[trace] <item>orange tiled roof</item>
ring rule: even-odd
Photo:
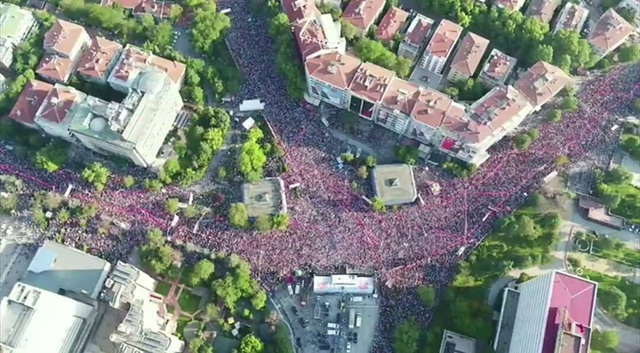
[[[53,85],[39,80],[32,80],[24,86],[21,94],[15,104],[8,116],[10,118],[16,121],[29,125],[33,124],[36,114],[46,97],[53,88]]]
[[[379,25],[375,33],[375,37],[384,42],[388,42],[392,40],[396,34],[402,27],[408,18],[409,14],[401,9],[396,7],[391,7],[384,16]]]
[[[91,45],[84,53],[79,62],[77,70],[78,73],[84,76],[99,79],[105,78],[108,74],[107,70],[112,60],[115,60],[115,58],[122,48],[121,44],[106,39],[102,37],[97,37],[92,40]]]

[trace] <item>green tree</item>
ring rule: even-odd
[[[264,347],[263,343],[257,338],[253,334],[249,334],[241,339],[239,349],[239,353],[260,353],[263,351]]]
[[[194,353],[199,351],[199,350],[204,344],[204,340],[200,337],[193,337],[189,342],[189,351]]]
[[[628,153],[634,158],[637,160],[640,160],[640,139],[638,136],[630,135],[629,136],[623,137],[622,144],[621,142],[621,147],[624,151]]]
[[[219,309],[215,304],[211,303],[210,303],[205,306],[205,309],[203,314],[202,314],[204,319],[207,321],[211,321],[215,319],[220,318],[220,313]]]
[[[148,178],[143,181],[143,184],[144,188],[148,191],[155,192],[159,192],[162,188],[162,184],[159,180],[155,179],[148,179]]]
[[[341,23],[342,34],[344,38],[350,42],[354,40],[358,35],[357,29],[349,22],[342,20]]]
[[[370,155],[365,158],[365,164],[368,168],[372,168],[376,166],[377,162],[375,157]]]
[[[91,184],[98,191],[102,191],[106,185],[109,177],[111,173],[108,169],[103,166],[100,162],[95,162],[88,165],[82,172],[81,176],[83,180]]]
[[[358,176],[362,179],[366,179],[368,176],[369,175],[367,167],[364,165],[358,168],[356,172]]]
[[[618,58],[622,63],[630,62],[634,62],[640,60],[640,45],[636,44],[628,44],[619,49]]]
[[[617,167],[607,171],[604,176],[604,181],[609,184],[620,185],[625,184],[630,182],[632,178],[632,174],[629,171],[622,167]]]
[[[190,286],[194,287],[198,286],[202,283],[207,281],[211,276],[214,273],[215,269],[214,263],[206,259],[203,259],[196,263],[193,268],[189,275],[189,282]]]
[[[93,204],[82,205],[80,213],[81,217],[86,218],[94,218],[97,214],[97,205]]]
[[[175,24],[179,19],[182,15],[183,11],[183,7],[178,4],[173,4],[170,9],[169,18],[171,22]]]
[[[559,167],[562,166],[566,165],[569,161],[568,157],[564,155],[560,155],[555,159],[554,164]]]
[[[56,219],[59,223],[64,224],[68,222],[71,216],[68,210],[64,208],[63,208],[56,213]]]
[[[430,308],[433,306],[435,299],[435,289],[431,286],[421,285],[417,287],[416,291],[422,303],[426,308]]]
[[[251,303],[254,309],[257,310],[261,310],[265,307],[267,298],[266,294],[264,291],[260,290],[255,293],[251,298]]]
[[[129,188],[133,187],[135,183],[135,179],[133,176],[129,175],[128,175],[123,178],[123,185],[125,188]]]
[[[230,206],[228,216],[229,223],[234,227],[241,229],[245,229],[248,227],[249,223],[248,215],[246,207],[244,203],[235,203]]]
[[[179,200],[175,198],[170,198],[165,201],[165,211],[171,215],[175,215],[179,209],[180,205],[179,204]]]
[[[532,57],[531,61],[534,62],[542,61],[547,62],[552,62],[553,60],[554,51],[552,46],[546,44],[542,44],[534,47],[532,51]]]
[[[146,235],[146,241],[140,248],[140,256],[145,265],[151,269],[154,273],[159,274],[164,272],[169,269],[173,261],[174,252],[172,248],[164,243],[165,241],[161,231],[157,229],[149,229]]]
[[[379,197],[375,197],[371,199],[371,207],[373,211],[379,213],[383,213],[385,210],[385,206],[381,199]]]
[[[413,353],[417,352],[419,335],[420,335],[420,327],[418,323],[414,318],[410,318],[399,325],[395,328],[393,335],[393,349],[395,353]]]
[[[551,122],[559,122],[562,118],[562,111],[558,109],[552,109],[547,116],[547,120]]]
[[[612,330],[604,331],[594,330],[591,343],[591,348],[598,351],[603,352],[608,352],[618,347],[619,341],[619,337],[617,332]]]
[[[14,194],[7,194],[5,195],[0,195],[0,213],[7,214],[9,214],[16,209],[18,201],[18,197]]]
[[[45,170],[50,173],[57,171],[67,160],[67,152],[66,145],[61,142],[55,142],[48,145],[37,152],[35,156],[34,164],[37,168]]]
[[[627,298],[626,294],[616,287],[603,287],[599,289],[598,298],[599,302],[606,311],[612,314],[620,320],[624,320],[626,316],[626,306]]]
[[[214,2],[208,2],[195,11],[195,15],[191,29],[191,42],[195,50],[204,54],[210,53],[214,42],[221,36],[224,31],[230,27],[230,21],[227,16],[216,11],[216,6]]]
[[[514,143],[517,149],[522,150],[527,150],[531,143],[532,142],[530,137],[526,134],[520,134],[515,138]]]
[[[563,99],[560,107],[563,111],[574,112],[578,110],[579,104],[577,98],[574,96],[568,96],[570,97],[566,97]]]
[[[264,232],[270,230],[272,226],[271,221],[271,217],[270,219],[269,215],[263,214],[265,215],[260,215],[255,218],[254,223],[255,228],[259,231]]]
[[[193,205],[188,205],[183,211],[183,213],[185,217],[190,219],[194,218],[198,216],[198,212],[197,208]]]
[[[280,231],[285,231],[288,229],[290,222],[289,217],[287,214],[281,213],[277,213],[279,214],[274,215],[272,222],[273,226],[273,229]]]

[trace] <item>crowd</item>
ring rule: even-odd
[[[64,171],[51,174],[36,170],[10,152],[0,147],[0,174],[13,174],[24,179],[31,188],[64,191],[69,184],[76,186],[70,196],[84,202],[98,204],[101,214],[128,224],[126,235],[116,239],[77,231],[63,241],[70,245],[85,244],[91,252],[105,255],[109,259],[123,258],[143,240],[145,228],[151,226],[163,229],[171,241],[194,244],[200,247],[228,253],[237,253],[249,262],[267,285],[296,268],[311,266],[318,269],[330,269],[343,264],[358,268],[375,268],[382,284],[402,289],[426,281],[440,288],[448,283],[461,256],[459,250],[468,253],[488,234],[495,220],[520,206],[529,195],[540,186],[541,179],[555,168],[554,163],[558,155],[566,155],[572,162],[588,154],[598,155],[609,154],[619,132],[611,129],[615,115],[624,115],[632,96],[639,96],[640,65],[618,69],[586,83],[578,95],[582,107],[575,113],[566,114],[561,122],[540,127],[540,137],[525,151],[514,150],[509,141],[502,141],[491,151],[492,157],[469,179],[452,179],[441,172],[417,167],[416,178],[419,192],[425,200],[424,206],[414,205],[382,214],[374,214],[358,195],[350,189],[348,178],[334,167],[340,146],[313,117],[313,112],[288,98],[283,81],[276,73],[270,39],[263,19],[250,13],[244,0],[220,0],[220,8],[229,8],[232,25],[227,37],[232,54],[246,80],[236,100],[260,98],[266,104],[264,113],[282,142],[289,171],[283,177],[287,185],[300,182],[302,190],[300,197],[288,196],[291,225],[288,231],[265,235],[232,229],[219,216],[201,223],[197,234],[192,232],[195,220],[182,219],[175,228],[169,226],[171,218],[164,212],[163,203],[168,196],[187,200],[183,190],[171,187],[158,194],[124,189],[118,177],[113,178],[103,192],[95,193],[72,172]],[[380,332],[386,333],[400,318],[416,314],[417,299],[407,299],[404,291],[385,288],[386,294],[382,309]],[[443,191],[437,196],[429,196],[427,182],[439,182]],[[376,350],[388,352],[388,340],[383,336],[376,343]],[[426,309],[420,319],[429,318]]]

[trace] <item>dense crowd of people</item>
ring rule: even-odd
[[[416,183],[426,204],[408,206],[382,214],[373,213],[359,195],[350,190],[348,177],[335,167],[335,158],[340,152],[340,143],[328,134],[322,125],[314,119],[314,112],[289,99],[283,81],[276,72],[271,44],[264,19],[250,13],[244,0],[219,0],[219,8],[228,8],[233,23],[227,38],[231,52],[246,79],[236,100],[260,98],[265,104],[264,114],[273,127],[283,146],[289,171],[282,177],[288,185],[300,182],[302,191],[299,197],[288,194],[291,225],[288,231],[265,235],[232,229],[219,215],[201,223],[197,233],[192,232],[195,220],[181,219],[175,227],[170,227],[171,217],[165,213],[163,205],[168,196],[187,200],[185,191],[175,187],[166,187],[162,193],[153,194],[139,189],[131,190],[124,189],[119,177],[113,177],[104,192],[96,193],[83,183],[75,173],[66,170],[51,174],[37,170],[4,148],[0,149],[0,174],[12,174],[24,179],[33,190],[42,189],[64,192],[69,184],[75,185],[71,196],[83,202],[97,204],[102,215],[126,224],[126,235],[118,238],[75,232],[63,241],[70,245],[85,244],[91,252],[101,254],[112,260],[126,257],[132,248],[143,241],[145,228],[152,226],[163,229],[171,241],[239,255],[249,262],[267,286],[294,269],[309,266],[316,269],[331,269],[341,265],[359,268],[375,269],[383,287],[407,288],[426,281],[440,288],[448,283],[454,273],[455,265],[489,233],[495,220],[519,207],[531,193],[539,187],[542,178],[556,168],[554,162],[558,156],[565,155],[572,161],[590,154],[601,155],[610,153],[620,131],[611,130],[615,116],[624,115],[632,96],[639,96],[640,65],[618,69],[584,84],[578,95],[581,105],[576,113],[566,114],[560,123],[542,125],[539,137],[528,150],[514,150],[509,141],[501,141],[491,151],[492,157],[469,179],[453,179],[439,171],[416,167]],[[416,314],[417,299],[406,299],[406,291],[385,289],[387,295],[382,307],[380,332],[387,332],[400,318]],[[439,182],[443,191],[436,196],[428,194],[429,182]],[[376,350],[388,352],[388,340],[383,336],[376,343]],[[425,310],[420,319],[428,320],[429,313]]]

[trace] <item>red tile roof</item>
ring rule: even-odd
[[[135,15],[139,15],[150,14],[155,17],[160,18],[168,18],[170,13],[171,8],[175,3],[168,1],[143,0],[133,9],[132,13]]]
[[[456,42],[462,31],[462,27],[448,20],[442,20],[438,26],[425,51],[437,57],[445,58],[449,56],[454,47]]]
[[[121,7],[128,10],[132,10],[137,6],[139,5],[142,0],[102,0],[101,3],[102,6],[112,6],[113,4],[117,4]]]
[[[450,66],[451,70],[454,70],[468,76],[473,76],[489,44],[489,40],[469,32],[462,40],[454,57]]]
[[[542,23],[547,24],[550,22],[554,14],[556,8],[561,4],[561,0],[533,0],[529,5],[526,12],[526,16],[532,17]]]
[[[559,19],[555,29],[558,30],[562,29],[567,30],[572,30],[579,31],[582,29],[581,27],[584,23],[589,12],[587,9],[579,5],[567,1],[562,11],[560,16],[565,15],[564,19],[561,17]]]
[[[298,46],[299,52],[304,63],[308,57],[309,57],[325,48],[326,39],[322,28],[318,22],[314,20],[310,20],[308,21],[302,21],[296,22],[293,26],[293,34]]]
[[[351,83],[350,88],[352,94],[355,94],[368,100],[373,103],[380,101],[395,74],[391,71],[371,63],[363,63],[356,71],[355,75]]]
[[[516,59],[509,56],[501,52],[496,49],[493,49],[489,58],[488,58],[484,68],[483,69],[482,75],[485,75],[497,81],[503,81],[510,72],[515,64]]]
[[[92,40],[91,45],[83,54],[78,65],[77,72],[83,76],[90,77],[97,79],[104,79],[108,74],[107,70],[112,60],[115,60],[115,58],[122,48],[121,44],[106,39],[102,37],[97,37]]]
[[[66,83],[73,69],[74,63],[72,59],[54,54],[45,54],[37,67],[36,72],[41,77],[54,82],[61,83]]]
[[[493,4],[497,6],[511,11],[515,11],[520,10],[524,4],[525,0],[493,0]]]
[[[564,88],[564,86],[570,82],[570,77],[560,69],[543,61],[539,61],[527,70],[516,82],[514,86],[525,96],[534,107],[538,107],[546,103]]]
[[[382,10],[385,4],[385,0],[351,0],[344,11],[342,18],[356,27],[364,30],[368,29],[370,25],[374,23],[378,15]]]
[[[593,29],[589,34],[588,39],[591,45],[603,52],[607,52],[614,49],[623,43],[629,34],[633,31],[634,27],[625,20],[616,12],[612,9],[608,9],[600,18]]]
[[[554,275],[549,302],[547,322],[545,330],[545,334],[541,353],[554,353],[558,334],[563,331],[571,333],[580,337],[586,341],[580,350],[581,353],[585,353],[588,351],[592,321],[594,304],[596,299],[597,285],[584,279],[556,271]],[[574,325],[575,329],[571,330]]]
[[[186,70],[186,65],[182,63],[175,61],[170,60],[154,55],[150,58],[149,63],[150,65],[166,73],[169,78],[175,83],[179,83],[181,82]]]
[[[411,115],[415,121],[434,128],[442,126],[442,125],[454,102],[450,97],[438,91],[428,88],[422,90],[417,98],[417,101]]]
[[[115,78],[124,82],[128,82],[132,75],[136,75],[141,71],[146,69],[148,64],[166,73],[171,80],[175,83],[180,83],[186,71],[186,66],[181,63],[156,56],[140,48],[131,45],[127,45],[122,53],[118,63],[114,69],[112,74]]]
[[[415,46],[420,46],[426,39],[426,37],[429,33],[434,22],[430,19],[419,14],[417,17],[413,19],[411,24],[408,29],[404,41],[409,44]]]
[[[86,33],[85,29],[81,26],[73,23],[58,19],[46,33],[44,37],[43,46],[46,52],[51,53],[58,53],[61,55],[69,57],[73,54],[72,52],[78,41],[80,41]]]
[[[406,21],[409,15],[408,13],[396,7],[391,7],[384,16],[379,25],[375,33],[375,37],[384,42],[388,42],[392,40],[396,34],[402,27]]]
[[[294,23],[302,20],[317,16],[321,14],[317,8],[314,0],[283,0],[282,5],[285,13],[289,19],[290,23]]]
[[[381,103],[388,108],[393,110],[397,110],[407,115],[411,114],[421,93],[419,86],[404,80],[397,78],[393,78],[384,95]]]
[[[45,99],[38,113],[38,117],[54,123],[59,123],[63,121],[67,115],[69,111],[73,106],[78,98],[75,90],[64,86],[56,85],[49,93]]]
[[[325,82],[343,90],[349,88],[358,68],[361,64],[360,60],[350,55],[335,53],[330,53],[308,59],[305,65],[308,75],[320,81]]]
[[[46,97],[53,88],[53,85],[39,80],[30,80],[24,87],[22,92],[8,116],[10,118],[14,120],[31,126],[34,122],[35,116]]]

